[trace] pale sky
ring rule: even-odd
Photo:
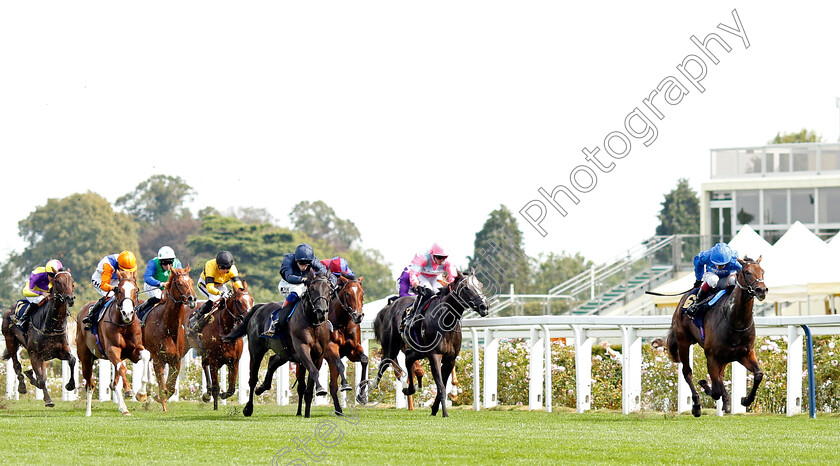
[[[504,204],[517,214],[528,254],[578,251],[595,262],[609,259],[654,234],[663,197],[685,176],[696,190],[709,178],[709,149],[766,144],[776,133],[813,129],[827,141],[836,141],[840,132],[840,63],[837,59],[839,8],[836,2],[614,2],[385,1],[373,2],[6,2],[0,5],[0,136],[6,197],[0,228],[0,254],[23,247],[16,224],[49,199],[92,190],[113,202],[153,174],[179,175],[199,193],[190,208],[251,206],[266,209],[286,227],[290,209],[301,200],[322,200],[359,227],[365,247],[381,250],[395,274],[417,253],[437,241],[449,250],[457,265],[465,265],[476,235],[491,211]],[[634,137],[629,155],[615,160],[604,152],[604,138],[615,130],[628,134],[623,121],[635,107],[647,112],[642,101],[669,75],[682,80],[689,90],[678,104],[657,103],[665,119],[651,117],[658,136],[648,147]],[[581,164],[594,169],[598,183],[562,216],[548,207],[542,236],[517,213],[531,200],[561,184],[570,186],[570,173]],[[676,67],[690,54],[706,59],[705,93],[690,85]],[[716,32],[732,51],[709,45],[720,62],[715,65],[689,40],[693,34],[700,40]],[[580,151],[599,147],[601,164],[616,163],[610,172],[599,171]],[[731,10],[735,9],[747,41],[716,26],[737,27]]]

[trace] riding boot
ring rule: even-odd
[[[210,314],[213,307],[215,303],[211,300],[207,300],[201,308],[195,312],[193,314],[190,319],[190,329],[196,333],[200,333],[203,329],[207,322],[207,315]]]
[[[31,303],[27,302],[22,305],[19,318],[16,314],[18,314],[14,312],[10,314],[10,320],[20,328],[23,329],[28,317],[29,310],[31,306]]]
[[[102,296],[90,309],[88,315],[81,320],[85,325],[85,330],[90,330],[98,318],[98,314],[107,299],[107,296]]]
[[[138,315],[142,316],[146,311],[150,309],[156,304],[160,302],[160,298],[154,297],[150,297],[149,299],[139,306],[137,307],[136,311]]]
[[[693,318],[707,305],[704,302],[709,295],[711,290],[704,290],[705,287],[701,287],[693,303],[689,307],[685,309],[685,313],[691,318]]]
[[[285,322],[288,315],[290,303],[287,299],[275,317],[273,317],[269,328],[260,335],[264,337],[271,338],[275,335],[277,329],[277,324],[281,319]]]
[[[400,333],[403,333],[407,324],[411,319],[412,314],[416,312],[420,312],[421,309],[426,300],[425,294],[421,293],[417,295],[417,296],[413,305],[406,309],[406,311],[400,324],[400,328],[399,329]]]

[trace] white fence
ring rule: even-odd
[[[590,409],[592,401],[591,389],[592,345],[600,338],[620,339],[622,343],[622,410],[625,414],[641,410],[642,362],[642,338],[664,337],[670,325],[671,316],[616,317],[594,316],[530,316],[465,319],[462,323],[464,337],[472,341],[474,371],[479,372],[479,350],[484,350],[484,386],[480,386],[480,377],[473,377],[474,409],[489,408],[498,405],[498,354],[499,340],[505,338],[526,338],[530,343],[529,382],[529,409],[552,411],[550,338],[573,339],[575,347],[577,412],[581,413]],[[787,416],[800,414],[802,405],[803,325],[808,325],[813,335],[840,335],[840,315],[786,317],[756,317],[755,322],[757,336],[783,335],[788,337],[787,370]],[[747,394],[747,370],[737,362],[732,365],[732,399],[736,401]],[[276,372],[277,404],[288,405],[290,397],[288,366],[284,366]],[[239,366],[238,389],[239,402],[245,404],[248,394],[248,354],[247,343]],[[678,389],[678,412],[690,411],[691,406],[690,391],[680,375]],[[62,372],[62,400],[76,400],[77,391],[69,392],[63,389],[70,376],[76,377],[78,387],[78,363],[72,375],[65,361]],[[7,364],[6,399],[17,399],[16,380],[9,360]],[[141,365],[148,362],[144,360],[132,367],[132,384],[136,393],[144,372]],[[373,337],[371,318],[362,323],[365,352],[369,354],[369,342]],[[112,365],[99,361],[99,381],[110,381]],[[106,401],[113,397],[106,383],[99,383],[99,400]],[[398,408],[407,406],[397,381],[395,404]],[[329,384],[326,362],[321,372],[322,385]],[[325,405],[331,403],[328,397],[315,397],[315,405]],[[738,403],[732,403],[732,413],[744,412],[745,408]],[[362,379],[361,366],[356,364],[356,387]],[[226,387],[226,375],[224,371],[219,377],[223,392]],[[178,400],[178,392],[171,399]],[[375,367],[367,369],[373,374]],[[402,355],[399,362],[404,366]]]

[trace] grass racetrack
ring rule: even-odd
[[[192,402],[170,403],[170,413],[163,413],[158,404],[128,403],[133,416],[121,417],[113,403],[94,403],[93,417],[85,419],[83,402],[57,402],[54,409],[45,408],[41,401],[0,402],[0,431],[2,435],[2,462],[20,464],[218,464],[271,463],[273,458],[280,464],[313,464],[489,464],[512,463],[545,464],[569,463],[674,464],[721,464],[840,463],[840,416],[822,414],[815,421],[804,415],[788,418],[776,415],[745,415],[716,417],[713,411],[704,411],[701,418],[650,413],[625,416],[611,411],[580,414],[567,412],[551,413],[504,409],[476,412],[463,408],[450,409],[450,418],[431,417],[429,408],[410,411],[381,408],[357,408],[355,417],[336,418],[328,407],[314,407],[311,419],[295,418],[295,406],[256,405],[254,416],[245,419],[238,405],[221,406],[215,413],[211,406]]]

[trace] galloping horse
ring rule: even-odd
[[[746,257],[738,260],[743,268],[738,272],[735,287],[724,299],[720,299],[706,314],[704,319],[705,341],[701,337],[699,330],[682,310],[691,303],[686,303],[689,294],[684,295],[674,314],[666,343],[672,360],[676,363],[683,362],[682,373],[692,392],[692,414],[696,417],[700,416],[701,410],[698,392],[694,386],[689,354],[690,347],[695,343],[699,343],[704,350],[707,360],[707,367],[711,382],[711,388],[705,379],[698,382],[705,393],[717,401],[722,397],[725,412],[730,412],[730,397],[724,386],[723,375],[726,365],[734,361],[739,362],[754,374],[754,382],[749,394],[741,400],[741,404],[746,407],[754,401],[756,392],[763,377],[754,350],[755,330],[753,318],[754,297],[763,302],[769,289],[764,284],[764,272],[760,265],[761,257],[755,261]]]
[[[487,300],[483,293],[483,286],[473,273],[467,272],[461,274],[437,295],[429,299],[426,311],[414,310],[405,327],[405,332],[401,334],[399,327],[406,308],[414,303],[415,297],[401,297],[385,307],[378,313],[374,323],[374,330],[377,340],[382,344],[383,358],[379,365],[376,377],[372,385],[376,388],[388,366],[394,363],[401,348],[406,354],[405,363],[407,368],[412,368],[418,359],[428,358],[437,393],[431,413],[434,417],[441,408],[443,417],[448,417],[445,400],[446,382],[453,371],[456,359],[460,351],[462,339],[460,321],[465,309],[470,308],[475,309],[482,317],[486,316],[489,308]],[[402,391],[406,395],[413,395],[416,390],[414,384],[414,370],[408,372],[409,386]],[[405,372],[402,368],[394,367],[395,371]]]
[[[262,393],[270,387],[271,379],[276,369],[286,362],[291,361],[298,363],[297,381],[299,398],[297,416],[301,415],[302,401],[306,402],[305,417],[309,418],[313,392],[318,396],[326,395],[327,391],[321,386],[319,379],[319,369],[328,350],[330,339],[327,317],[331,291],[331,285],[327,277],[322,275],[314,276],[311,270],[303,283],[308,287],[296,305],[300,309],[294,311],[287,325],[291,344],[291,354],[287,354],[285,349],[279,338],[260,338],[261,333],[268,327],[272,312],[281,307],[282,303],[257,304],[252,311],[225,339],[239,338],[244,335],[248,334],[250,358],[249,400],[243,410],[244,416],[250,416],[253,412],[253,397]],[[269,361],[268,371],[262,385],[257,389],[260,365],[264,356],[270,348],[275,354]],[[309,383],[305,378],[305,371],[309,371]]]
[[[336,413],[343,413],[337,396],[338,388],[338,378],[341,377],[341,391],[352,390],[347,381],[345,367],[340,358],[347,357],[350,362],[358,362],[362,363],[361,374],[367,374],[368,359],[361,344],[362,340],[360,326],[364,316],[363,311],[364,291],[361,283],[364,277],[354,280],[350,280],[344,277],[339,277],[339,288],[331,302],[328,318],[333,328],[330,337],[329,349],[327,359],[330,370],[330,393],[334,403]],[[366,386],[361,385],[357,394],[357,399],[361,404],[366,401]]]
[[[120,284],[114,289],[114,298],[107,303],[102,311],[102,318],[98,324],[98,337],[81,325],[77,327],[76,345],[84,379],[87,398],[86,416],[92,416],[91,407],[94,384],[92,376],[94,358],[109,360],[115,367],[115,376],[109,387],[116,392],[120,412],[124,415],[130,415],[124,400],[123,393],[116,391],[117,383],[121,378],[124,387],[130,387],[126,375],[127,367],[122,361],[127,358],[135,363],[139,361],[143,350],[141,325],[134,312],[137,300],[138,290],[134,273],[118,269],[116,273]],[[81,310],[78,316],[79,321],[85,317],[95,302],[88,302]],[[129,398],[133,397],[133,392],[127,388],[124,396]]]
[[[164,412],[168,411],[167,402],[169,396],[175,392],[175,384],[181,369],[181,359],[186,351],[185,332],[183,323],[187,305],[192,310],[196,305],[196,297],[193,288],[193,280],[189,277],[190,267],[184,269],[173,269],[166,284],[166,292],[161,301],[153,306],[148,312],[145,324],[142,328],[142,338],[144,346],[150,353],[154,366],[159,388],[159,395],[157,400],[162,406]],[[138,401],[145,401],[146,381],[149,377],[144,377],[142,387],[138,394]],[[164,380],[164,367],[167,363],[170,367],[168,380]],[[146,370],[148,375],[148,364]]]
[[[202,368],[208,388],[201,398],[205,402],[209,402],[212,396],[214,406],[214,410],[218,410],[218,398],[227,399],[235,393],[239,361],[243,351],[243,342],[240,337],[234,341],[226,341],[222,338],[231,331],[235,325],[242,321],[254,305],[254,300],[247,288],[247,283],[243,283],[243,289],[236,288],[228,298],[212,311],[212,317],[199,334],[204,352],[202,359]],[[227,391],[220,394],[219,375],[220,367],[228,366],[228,376]],[[198,342],[193,334],[188,338],[190,347],[198,348]],[[188,325],[190,316],[194,311],[190,311],[184,317],[184,326]]]
[[[14,307],[3,315],[2,328],[6,343],[6,352],[2,359],[12,359],[15,372],[19,381],[18,392],[24,395],[27,391],[17,354],[19,346],[27,348],[32,368],[25,372],[32,385],[43,390],[45,406],[54,407],[46,385],[47,361],[57,358],[68,361],[72,375],[76,361],[71,353],[67,338],[66,327],[68,308],[73,306],[75,300],[73,280],[69,270],[61,270],[56,272],[49,298],[39,305],[32,304],[31,317],[26,334],[18,327],[10,322],[9,318],[14,311]],[[72,376],[65,387],[67,391],[75,389],[75,380]]]

